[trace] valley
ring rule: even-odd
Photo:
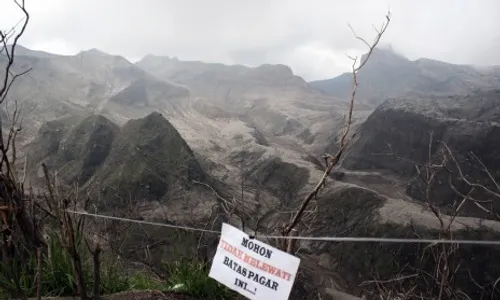
[[[8,94],[7,110],[2,111],[3,117],[18,105],[22,108],[25,129],[19,133],[19,167],[24,168],[27,181],[36,189],[42,189],[46,180],[42,165],[48,168],[62,186],[77,187],[80,197],[88,197],[93,202],[88,212],[114,215],[217,230],[222,222],[228,222],[249,232],[272,234],[291,218],[303,199],[322,178],[325,168],[322,154],[336,152],[349,106],[350,79],[348,74],[319,82],[307,82],[285,65],[263,65],[256,67],[185,61],[174,58],[148,55],[136,63],[93,49],[69,57],[19,47],[14,68],[18,71],[29,65],[33,70],[18,79]],[[311,203],[304,224],[300,224],[300,235],[323,236],[392,236],[437,235],[445,221],[456,236],[500,236],[500,224],[496,212],[500,205],[498,180],[500,176],[497,141],[500,137],[500,69],[494,67],[481,71],[472,66],[455,65],[424,59],[411,61],[389,50],[377,49],[359,76],[359,92],[354,105],[352,132],[356,132],[339,166],[327,180],[325,187]],[[360,262],[363,257],[380,267],[380,275],[388,276],[416,251],[409,246],[404,250],[411,253],[394,263],[383,253],[399,253],[394,245],[378,245],[370,255],[364,246],[302,241],[297,253],[305,262],[303,296],[313,289],[331,295],[345,291],[360,294],[359,284],[371,278],[372,265]],[[186,255],[198,247],[197,236],[188,234],[181,238],[169,230],[129,230],[127,236],[109,234],[107,226],[96,221],[92,228],[106,236],[107,246],[123,241],[123,255],[132,261],[144,259],[136,244],[157,245],[148,249],[148,259],[161,260],[172,255],[171,245],[179,246]],[[437,179],[423,186],[420,175],[428,173],[431,168]],[[209,257],[218,241],[211,237],[206,240],[205,255]],[[454,214],[462,194],[468,194],[475,199],[460,205],[460,213]],[[483,272],[498,277],[498,265],[493,263]],[[459,255],[464,258],[473,251],[484,251],[465,247]],[[330,284],[308,286],[319,278]],[[9,123],[2,117],[3,131],[9,130]],[[126,232],[124,225],[117,225],[117,232]],[[439,209],[439,219],[430,205]],[[463,288],[470,292],[475,288],[468,285]]]

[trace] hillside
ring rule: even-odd
[[[22,106],[26,130],[21,131],[21,150],[26,151],[37,132],[44,122],[77,115],[83,118],[90,114],[100,114],[120,126],[132,119],[142,118],[156,110],[166,117],[192,149],[205,160],[213,161],[214,172],[220,178],[235,178],[229,174],[238,172],[230,157],[243,151],[254,153],[265,151],[264,158],[280,157],[287,162],[314,169],[314,165],[302,158],[323,154],[324,145],[338,134],[347,105],[345,101],[326,96],[313,89],[300,77],[295,75],[287,65],[263,65],[254,68],[190,61],[185,61],[149,55],[134,65],[121,56],[108,54],[94,48],[72,55],[59,55],[21,48],[15,67],[21,71],[28,66],[33,69],[13,85],[9,98],[9,105],[14,105],[14,99]],[[356,125],[371,112],[365,107],[357,104],[354,116]]]
[[[31,171],[39,169],[41,163],[45,163],[51,172],[57,172],[61,181],[68,185],[78,184],[82,189],[91,187],[93,196],[114,204],[110,208],[141,202],[145,200],[162,202],[163,198],[177,191],[176,189],[185,190],[193,180],[203,180],[207,177],[190,148],[171,124],[158,113],[152,113],[144,118],[129,121],[121,128],[102,116],[94,115],[82,119],[69,118],[48,122],[42,126],[29,154]]]
[[[311,280],[318,282],[329,280],[334,283],[329,285],[325,284],[321,287],[329,292],[327,286],[345,286],[353,294],[366,296],[362,299],[377,299],[381,293],[373,280],[379,280],[382,287],[408,289],[434,295],[438,293],[439,287],[431,278],[437,262],[436,254],[438,246],[434,247],[426,244],[392,243],[331,243],[320,241],[300,241],[302,259],[306,268],[314,268]],[[428,222],[420,223],[409,222],[405,225],[396,223],[396,211],[385,217],[383,210],[390,200],[364,188],[339,187],[326,194],[318,200],[318,213],[308,224],[311,229],[305,229],[303,235],[326,236],[412,238],[438,238],[441,233]],[[500,295],[493,285],[492,278],[497,278],[500,271],[500,266],[493,257],[499,254],[498,248],[475,245],[460,245],[454,252],[448,263],[456,268],[453,273],[455,277],[450,287],[454,291],[460,291],[468,295],[473,299],[479,299],[487,295],[495,298]],[[455,239],[498,239],[500,232],[489,231],[486,227],[457,227],[453,234]],[[415,273],[416,269],[423,271],[417,281]],[[391,279],[400,278],[394,286]],[[478,281],[483,288],[479,290],[476,284]],[[420,296],[410,296],[409,299],[416,299]],[[417,215],[419,211],[414,211],[413,216]],[[456,221],[458,226],[462,221]],[[366,292],[371,289],[373,293]],[[474,282],[469,279],[474,278]]]
[[[473,66],[452,64],[425,58],[412,61],[390,50],[384,49],[376,49],[357,77],[360,82],[357,95],[359,99],[374,106],[381,104],[387,98],[410,96],[445,95],[464,94],[479,90],[496,89],[500,84],[500,67],[480,68]],[[347,99],[351,84],[351,73],[346,73],[330,79],[309,82],[309,85],[328,95],[343,99]],[[360,59],[364,60],[366,55]]]
[[[409,181],[406,192],[414,198],[419,199],[423,197],[413,162],[422,164],[429,161],[429,151],[430,133],[432,132],[432,142],[431,155],[434,163],[439,163],[444,143],[451,149],[464,174],[474,182],[489,182],[487,186],[493,185],[480,162],[487,166],[493,178],[500,178],[498,143],[500,136],[500,91],[479,92],[460,96],[391,99],[386,101],[375,110],[360,128],[359,134],[343,163],[343,167],[350,170],[379,171],[387,170],[400,177],[400,181]],[[441,174],[437,185],[432,187],[433,195],[443,207],[448,207],[462,198],[451,190],[446,174]],[[457,179],[458,173],[451,158],[448,158],[448,165],[453,175],[454,186],[463,192],[465,185],[463,181]],[[471,203],[467,203],[463,211],[469,215],[483,215],[480,210]],[[492,207],[496,209],[500,208],[500,204],[493,200]],[[471,152],[480,158],[481,162],[471,156]]]
[[[61,179],[68,184],[74,184],[85,185],[98,171],[110,153],[114,140],[119,132],[119,127],[100,115],[85,117],[70,117],[48,122],[42,125],[29,153],[30,163],[29,168],[34,170],[39,167],[41,163],[45,163],[49,169],[56,170],[60,173]]]
[[[160,113],[152,113],[143,118],[129,121],[121,128],[103,116],[93,115],[83,118],[66,118],[48,122],[42,126],[28,153],[28,163],[29,179],[36,188],[46,183],[40,165],[45,162],[50,173],[56,176],[58,183],[63,190],[77,191],[82,199],[90,199],[90,212],[139,219],[193,226],[204,226],[208,222],[214,222],[214,227],[220,220],[213,220],[212,210],[218,208],[218,200],[214,195],[214,190],[224,195],[224,186],[212,179],[204,172],[191,149],[171,124]],[[90,222],[88,226],[105,237],[107,248],[119,243],[123,256],[135,262],[143,259],[142,254],[136,251],[137,245],[158,244],[149,249],[151,255],[158,261],[185,247],[185,256],[195,255],[197,234],[189,232],[181,237],[175,230],[160,227],[153,230],[146,236],[140,226],[131,227],[126,223],[112,224],[116,234],[110,234],[110,223],[97,219]],[[212,187],[201,185],[194,182],[212,182]],[[165,242],[173,243],[179,239],[183,242],[164,247]],[[207,237],[207,243],[213,243],[213,237]]]
[[[235,118],[244,122],[246,126],[253,128],[264,136],[271,145],[275,145],[280,148],[284,147],[300,153],[319,150],[316,145],[322,144],[332,133],[329,129],[338,127],[342,115],[347,108],[346,101],[325,96],[311,88],[303,79],[295,75],[289,67],[282,65],[263,65],[253,68],[192,61],[180,61],[175,58],[148,55],[140,61],[136,65],[162,79],[178,83],[187,87],[194,96],[205,99],[210,103],[232,114]],[[365,115],[366,107],[359,104],[356,108],[360,115]],[[359,118],[358,113],[354,114]]]
[[[110,55],[95,49],[84,51],[72,56],[57,55],[38,51],[33,51],[26,48],[20,48],[19,54],[14,65],[14,71],[23,71],[31,67],[30,72],[16,80],[11,89],[8,97],[10,109],[14,107],[16,100],[23,109],[25,123],[27,130],[23,131],[23,141],[30,141],[44,122],[68,116],[81,115],[86,115],[91,112],[99,113],[108,109],[113,110],[115,101],[122,101],[125,107],[133,105],[137,107],[144,107],[152,101],[158,101],[158,93],[165,93],[159,97],[167,106],[169,101],[188,96],[187,90],[165,81],[160,81],[138,68],[121,56]],[[133,117],[143,117],[154,110],[147,111],[129,112],[125,116],[112,112],[107,114],[113,121],[121,123]],[[123,99],[139,97],[147,96],[146,99]],[[114,102],[109,100],[118,94],[122,94],[114,98]]]

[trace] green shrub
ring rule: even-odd
[[[147,274],[142,272],[124,273],[121,265],[115,260],[101,257],[101,271],[100,294],[110,294],[133,289],[137,290],[148,289],[164,291],[173,291],[185,293],[198,298],[219,300],[234,299],[235,293],[216,281],[208,277],[210,266],[190,259],[182,258],[171,263],[163,264],[169,280],[165,281],[156,280]],[[55,234],[50,240],[49,246],[51,256],[43,255],[42,295],[46,297],[67,296],[73,296],[77,294],[77,286],[73,271],[72,259]],[[25,259],[15,258],[7,264],[0,262],[0,299],[6,299],[36,296],[38,272],[36,250],[30,249],[23,249]],[[93,270],[90,254],[79,238],[78,248],[80,252],[87,290],[90,294],[94,285]]]
[[[101,279],[100,286],[100,294],[110,294],[125,291],[130,289],[130,285],[129,278],[122,271],[120,264],[114,260],[101,257],[100,262],[101,260],[100,279]],[[94,284],[94,280],[93,275],[89,275],[87,280],[88,284],[88,291],[92,291],[92,288]]]
[[[0,262],[0,299],[6,299],[31,295],[36,292],[35,276],[31,276],[33,269],[32,270],[33,262],[33,257],[28,257],[28,259],[24,260],[19,257],[14,257],[8,264],[4,262]]]
[[[105,252],[101,253],[100,280],[100,294],[110,294],[133,289],[138,290],[148,289],[149,290],[172,291],[184,293],[198,298],[220,300],[233,299],[236,294],[218,282],[208,277],[210,265],[180,255],[185,249],[178,250],[174,249],[172,257],[176,258],[170,263],[163,263],[165,274],[168,280],[164,281],[158,280],[146,273],[138,271],[126,272],[124,268],[114,255]],[[43,257],[42,295],[46,297],[71,296],[77,295],[77,283],[74,275],[72,258],[55,233],[49,240],[48,248]],[[0,262],[0,299],[7,299],[27,297],[35,297],[37,290],[38,266],[36,249],[18,248],[15,258],[7,264]],[[76,237],[77,248],[81,258],[87,293],[92,294],[94,283],[92,257],[82,238]]]
[[[208,276],[210,265],[187,259],[182,259],[169,263],[164,263],[164,266],[167,272],[170,286],[170,290],[186,293],[194,297],[198,297],[204,299],[211,299],[218,300],[233,299],[236,294],[223,285],[214,280]]]
[[[136,272],[136,273],[129,277],[129,287],[130,289],[141,290],[157,290],[164,291],[168,290],[170,286],[169,286],[168,282],[153,279],[145,274],[140,272]]]
[[[17,248],[16,259],[11,260],[8,264],[4,262],[0,263],[0,293],[1,297],[11,298],[24,296],[29,297],[35,297],[37,288],[38,268],[36,249]],[[46,296],[62,296],[75,295],[77,291],[76,282],[73,271],[72,261],[70,256],[57,237],[53,235],[48,246],[51,256],[44,255],[42,263],[43,272],[42,281],[42,293]],[[90,272],[89,265],[84,265],[85,276]],[[83,248],[79,238],[78,245],[80,249]],[[24,257],[24,259],[17,258]]]

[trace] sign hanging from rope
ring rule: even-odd
[[[297,274],[298,269],[301,259],[254,239],[251,239],[247,234],[228,224],[223,223],[221,232],[221,236],[215,257],[214,257],[209,276],[231,289],[250,299],[264,299],[283,300],[288,299]]]

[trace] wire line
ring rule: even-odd
[[[346,237],[324,236],[274,236],[258,234],[254,238],[265,239],[278,239],[299,240],[314,241],[337,242],[366,242],[389,243],[400,243],[449,244],[460,244],[483,245],[491,245],[500,246],[500,241],[496,240],[460,240],[438,239],[397,238],[369,237]],[[221,235],[220,231],[171,224],[124,218],[90,213],[82,211],[68,211],[69,213],[119,221],[165,227],[190,231],[196,231]]]
[[[103,215],[98,214],[94,214],[82,211],[67,211],[70,213],[94,217],[119,221],[135,223],[149,225],[165,227],[185,230],[190,231],[197,231],[209,233],[220,234],[220,231],[211,230],[191,227],[186,226],[182,226],[170,224],[154,222],[142,220],[130,219],[118,217]]]

